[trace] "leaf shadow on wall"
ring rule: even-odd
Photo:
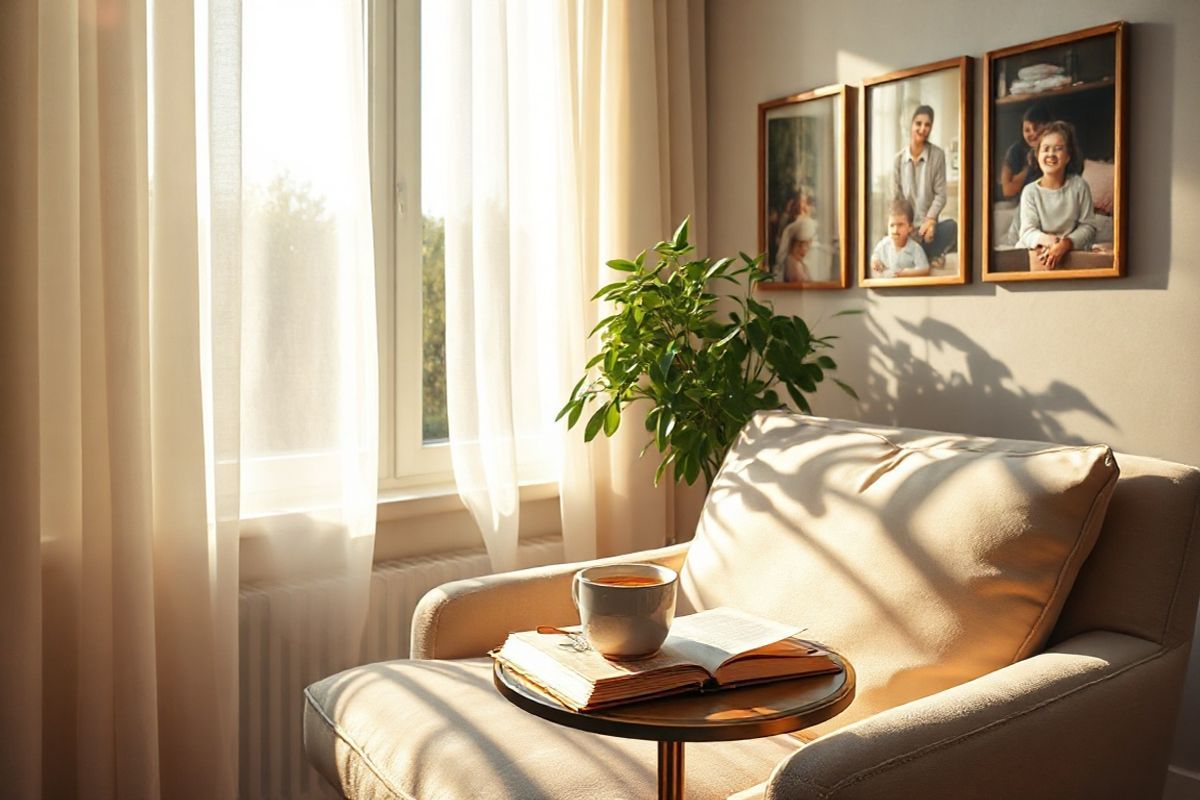
[[[868,340],[866,377],[859,389],[863,419],[920,428],[1006,438],[1019,438],[1068,444],[1091,444],[1070,430],[1064,417],[1083,414],[1118,431],[1114,421],[1079,389],[1057,379],[1040,391],[1031,391],[1019,385],[1009,368],[958,328],[930,317],[918,323],[896,320],[909,339],[893,339],[876,320],[867,317]],[[913,351],[913,340],[950,358],[957,354],[965,368],[940,371],[931,366],[928,359]]]

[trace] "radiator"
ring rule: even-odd
[[[331,619],[335,605],[328,599],[337,588],[327,582],[315,581],[242,588],[239,600],[239,658],[240,724],[239,797],[243,800],[297,800],[338,797],[306,762],[302,750],[303,687],[347,666],[339,655],[346,652],[346,630]],[[429,590],[445,582],[488,574],[492,570],[483,548],[375,564],[372,572],[368,613],[360,647],[360,664],[409,656],[411,618],[418,601]],[[522,567],[562,562],[562,538],[550,536],[522,541],[519,556]]]

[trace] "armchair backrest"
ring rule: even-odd
[[[1190,639],[1200,584],[1200,544],[1194,532],[1200,499],[1200,470],[1149,458],[1118,457],[1103,445],[1080,447],[946,434],[762,411],[746,426],[714,482],[681,575],[680,612],[726,605],[809,628],[809,635],[848,655],[859,673],[855,704],[829,725],[840,725],[970,680],[1040,652],[1046,646],[1090,630],[1110,630],[1170,646]]]
[[[1200,589],[1200,469],[1145,457],[1116,454],[1120,475],[1094,549],[1080,571],[1050,639],[1051,645],[1088,630],[1107,630],[1134,635],[1169,647],[1191,638]]]
[[[680,611],[727,606],[808,628],[808,635],[849,656],[857,671],[857,696],[852,706],[832,723],[840,725],[968,681],[1043,650],[1079,570],[1096,540],[1119,473],[1110,449],[1102,445],[1080,447],[975,437],[820,418],[775,411],[758,413],[743,430],[710,489],[681,577]]]

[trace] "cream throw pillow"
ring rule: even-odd
[[[819,734],[877,712],[960,684],[1040,651],[1080,568],[1093,546],[1119,472],[1108,446],[1073,447],[887,428],[770,411],[757,415],[744,429],[715,480],[683,570],[681,606],[696,610],[726,605],[807,627],[806,636],[826,643],[848,656],[857,670],[857,698],[846,712],[810,732]]]

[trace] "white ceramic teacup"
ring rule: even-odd
[[[615,660],[631,660],[649,657],[657,653],[667,636],[674,617],[678,576],[673,569],[655,564],[635,563],[585,568],[575,574],[572,585],[572,595],[579,612],[584,634],[590,646],[606,657]]]

